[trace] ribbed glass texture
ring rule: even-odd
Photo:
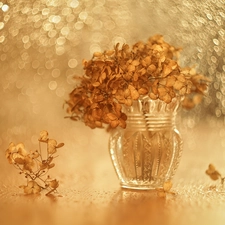
[[[114,130],[111,134],[109,142],[109,147],[111,158],[122,187],[134,189],[153,189],[161,187],[165,181],[171,180],[176,171],[181,157],[182,149],[182,140],[175,124],[176,115],[180,100],[176,98],[171,103],[167,104],[159,100],[152,100],[148,98],[144,98],[134,102],[132,106],[124,108],[124,111],[128,116],[126,129],[118,128]]]

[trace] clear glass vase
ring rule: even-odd
[[[124,107],[123,111],[127,114],[127,125],[126,129],[118,128],[112,131],[109,141],[109,148],[112,161],[117,174],[123,188],[140,189],[147,190],[162,187],[165,181],[171,180],[177,169],[182,153],[182,140],[176,126],[175,121],[178,107],[181,99],[175,98],[168,104],[160,100],[152,100],[148,97],[135,101],[131,107]]]

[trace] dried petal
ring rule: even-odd
[[[164,191],[168,192],[168,190],[169,192],[172,187],[172,182],[170,181],[166,181],[165,183],[164,181],[163,187]]]
[[[59,184],[59,182],[55,179],[50,181],[49,182],[49,186],[54,189],[58,188]]]
[[[186,80],[185,76],[181,74],[180,75],[176,77],[178,81],[183,82],[183,84]]]
[[[207,171],[206,169],[206,174],[209,175],[212,180],[218,180],[221,176],[221,174],[216,170],[214,165],[210,164],[209,165]]]
[[[148,65],[147,72],[151,74],[152,73],[156,71],[156,66],[153,64],[152,63],[149,67]]]
[[[98,87],[100,84],[100,82],[95,82],[91,85],[94,87]]]
[[[48,169],[50,169],[54,167],[55,165],[56,164],[52,163],[50,165],[49,163]]]
[[[112,113],[108,113],[107,116],[110,120],[117,120],[118,119],[116,115]]]
[[[159,99],[163,101],[168,104],[169,103],[172,101],[172,97],[167,93],[163,96],[160,96],[159,94]]]
[[[119,120],[113,120],[110,122],[110,126],[113,128],[117,127],[119,124],[120,123]]]
[[[174,86],[175,90],[180,90],[183,86],[184,88],[184,83],[178,80],[177,80],[174,85],[173,88]]]
[[[135,66],[131,64],[130,64],[127,69],[130,73],[131,72],[135,71]]]
[[[167,66],[164,66],[163,71],[164,76],[166,76],[172,72],[172,67],[168,66],[170,65],[165,65]]]
[[[114,55],[113,54],[116,52],[114,50],[109,50],[104,53],[108,56]]]
[[[18,153],[22,156],[26,156],[27,154],[27,150],[26,152],[25,147],[23,143],[20,143],[15,146],[17,150]]]
[[[148,91],[146,88],[140,88],[138,91],[139,94],[141,95],[145,95],[149,92]]]
[[[23,186],[24,189],[24,193],[29,194],[37,194],[41,192],[41,188],[36,182],[32,180],[31,182],[30,180],[27,184],[27,186]]]
[[[93,55],[93,57],[101,57],[103,54],[100,52],[95,52]]]
[[[128,85],[128,89],[130,90],[130,94],[132,99],[135,100],[139,98],[139,94],[137,90],[131,85]]]
[[[48,139],[48,132],[44,130],[40,132],[40,136],[39,141],[41,141],[46,142]]]
[[[64,143],[59,143],[56,147],[56,148],[60,148],[64,146]]]
[[[181,95],[181,96],[185,95],[187,90],[186,86],[183,86],[179,91],[179,95]]]
[[[165,198],[166,196],[166,192],[163,190],[157,190],[157,193],[158,197]]]
[[[159,97],[153,93],[150,93],[149,96],[152,100],[155,100]]]
[[[131,64],[134,66],[138,66],[140,64],[139,60],[133,60]]]
[[[23,165],[24,163],[24,158],[14,156],[14,161],[15,163]]]
[[[167,87],[171,87],[175,84],[176,80],[176,77],[175,76],[172,76],[168,77],[166,81],[166,85]]]
[[[54,154],[56,152],[56,148],[57,144],[56,140],[52,139],[49,139],[47,143],[47,150],[49,154]]]
[[[126,99],[124,103],[125,105],[130,106],[131,106],[133,102],[132,103],[132,99]]]
[[[159,97],[160,95],[161,97],[166,95],[167,93],[167,89],[163,87],[159,87],[158,90]]]

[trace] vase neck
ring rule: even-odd
[[[180,100],[176,98],[174,98],[172,102],[168,104],[160,100],[151,100],[150,98],[147,98],[135,101],[134,101],[132,106],[124,108],[125,112],[127,116],[127,129],[152,130],[170,128],[175,128],[175,122],[178,106],[179,108]]]
[[[154,116],[150,114],[128,114],[127,121],[127,129],[150,130],[154,130],[167,129],[165,128],[171,129],[175,128],[175,124],[176,114],[174,113],[172,114]]]

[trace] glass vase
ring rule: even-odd
[[[114,129],[110,135],[109,146],[110,155],[116,172],[123,188],[140,189],[146,190],[151,189],[155,189],[163,186],[164,182],[172,179],[178,167],[182,152],[182,139],[176,127],[176,120],[177,110],[180,104],[180,99],[175,98],[168,104],[160,100],[152,100],[147,97],[145,98],[134,101],[132,106],[123,108],[123,112],[127,114],[127,125],[125,129],[119,128]]]

